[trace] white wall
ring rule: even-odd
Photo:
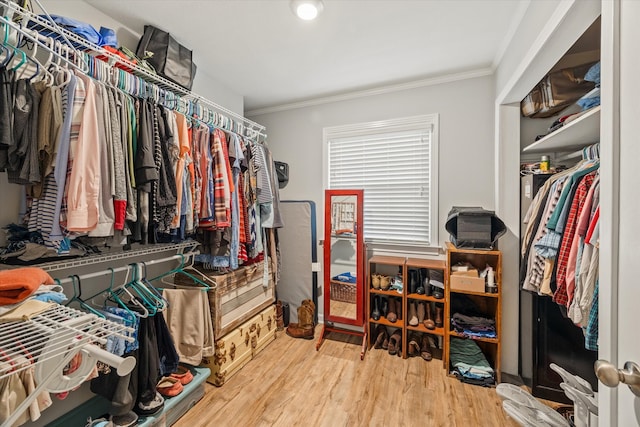
[[[439,154],[439,236],[441,245],[448,239],[443,226],[448,212],[453,205],[480,206],[490,209],[494,209],[493,190],[493,120],[493,80],[491,76],[480,77],[382,94],[332,102],[289,110],[256,115],[249,117],[267,127],[268,143],[276,160],[287,162],[290,166],[290,179],[287,187],[281,190],[281,200],[307,199],[315,201],[318,211],[318,229],[321,233],[323,210],[323,128],[327,127],[435,113],[439,113],[439,131],[440,135]]]

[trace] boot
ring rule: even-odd
[[[435,309],[435,326],[439,328],[443,327],[443,309],[444,307],[440,304],[436,304]]]
[[[288,303],[284,302],[282,306],[283,308],[283,315],[284,327],[286,327],[289,325],[290,315],[290,307]]]
[[[396,329],[390,337],[388,347],[388,351],[390,355],[394,355],[400,353],[401,355],[402,335],[401,329]]]
[[[284,330],[284,311],[282,303],[279,299],[276,303],[276,326],[278,331],[280,331]]]
[[[425,293],[425,288],[423,284],[423,276],[422,269],[418,269],[420,270],[415,270],[416,274],[417,282],[416,293],[420,295],[424,295]]]
[[[377,321],[379,320],[381,315],[379,307],[379,299],[378,295],[373,297],[374,307],[372,311],[371,316],[373,320]]]
[[[419,324],[417,315],[415,302],[412,301],[409,305],[409,311],[408,315],[409,323],[410,326],[416,326]]]
[[[398,320],[395,298],[388,298],[388,307],[387,320],[392,323],[394,323]]]
[[[407,341],[407,357],[413,357],[419,355],[421,351],[419,335],[415,332],[411,331],[409,335]]]
[[[379,349],[383,347],[384,342],[387,341],[387,347],[388,345],[388,335],[387,330],[385,326],[381,324],[376,325],[375,334],[376,339],[375,340],[374,347],[375,349]]]
[[[387,317],[388,311],[389,310],[388,303],[388,299],[380,296],[379,299],[381,303],[380,305],[382,306],[380,308],[381,312],[381,316],[386,317]]]
[[[430,296],[431,294],[431,289],[429,275],[429,270],[427,269],[421,269],[423,279],[423,286],[425,289],[425,295]]]
[[[290,323],[285,332],[290,336],[295,338],[314,339],[314,324],[315,304],[310,300],[303,300],[301,305],[298,308],[298,323]]]
[[[418,302],[417,305],[417,312],[418,324],[423,324],[425,317],[426,312],[425,311],[425,307],[423,302]]]
[[[401,321],[403,318],[403,312],[402,299],[398,300],[400,301],[396,301],[396,310],[397,320]]]
[[[423,323],[426,328],[430,330],[436,329],[435,328],[435,323],[433,319],[433,315],[431,303],[430,302],[426,302],[426,316]]]
[[[408,269],[409,279],[409,293],[411,294],[416,293],[417,285],[418,285],[417,272],[416,270],[410,269],[409,271]]]
[[[422,339],[422,344],[420,352],[421,357],[426,361],[428,361],[432,360],[432,355],[430,351],[429,339],[428,338],[427,334],[423,334]]]

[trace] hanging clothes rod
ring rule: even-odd
[[[83,275],[77,276],[80,280],[85,280],[109,276],[120,272],[124,272],[131,269],[131,265],[125,265],[127,266],[118,267],[111,269],[94,272]],[[199,254],[199,251],[193,251],[188,253],[175,255],[169,257],[143,262],[148,267],[153,265],[167,263],[173,261],[188,261],[193,256]],[[73,277],[63,278],[58,280],[59,284],[62,285],[73,283]]]
[[[25,27],[30,22],[34,23],[37,29],[45,30],[55,35],[64,36],[75,48],[96,56],[104,57],[108,63],[112,65],[119,64],[119,68],[130,69],[134,75],[141,77],[163,89],[174,93],[186,98],[196,105],[203,105],[214,113],[221,114],[228,122],[226,129],[243,134],[248,137],[253,138],[260,136],[265,136],[266,127],[215,103],[180,86],[129,61],[125,60],[119,56],[104,49],[42,17],[35,14],[7,0],[0,0],[0,4],[19,15]]]

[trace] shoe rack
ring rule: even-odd
[[[474,339],[494,370],[497,383],[501,381],[500,361],[501,357],[501,334],[502,256],[499,250],[489,250],[456,248],[452,243],[447,242],[446,247],[448,278],[445,288],[445,298],[449,303],[445,305],[445,350],[444,363],[449,372],[451,371],[449,352],[451,337],[465,338],[464,335],[451,329],[452,306],[455,306],[455,298],[463,294],[471,299],[481,313],[486,317],[495,319],[496,338],[488,338],[480,337]],[[492,266],[494,273],[494,278],[497,289],[493,292],[487,292],[485,285],[482,290],[463,289],[452,287],[451,271],[452,267],[461,262],[470,263],[480,271],[487,266]]]
[[[366,324],[369,348],[373,348],[377,338],[376,330],[379,324],[385,326],[389,332],[389,336],[395,331],[401,331],[401,357],[407,358],[408,335],[413,332],[418,332],[421,338],[427,336],[433,337],[435,342],[442,342],[442,349],[432,350],[433,356],[441,358],[444,362],[445,347],[447,343],[445,336],[445,316],[447,309],[446,285],[448,273],[445,260],[434,260],[377,255],[370,258],[367,264]],[[445,288],[442,293],[442,298],[436,298],[429,290],[430,285],[426,286],[424,294],[415,293],[418,286],[412,286],[410,271],[428,270],[433,269],[442,271]],[[435,321],[436,304],[439,308],[443,325],[429,330],[422,321],[416,325],[410,325],[411,317],[415,314],[417,317],[418,304],[423,306],[426,319],[427,303],[431,308],[431,318]],[[385,289],[374,287],[373,281],[376,274],[392,278],[398,275],[402,280],[402,294],[393,289]],[[395,308],[396,317],[395,321],[383,312],[382,301],[386,301],[387,307],[391,306],[391,299]],[[376,309],[381,312],[379,319],[373,316]],[[413,314],[412,304],[417,312]],[[379,300],[376,308],[375,299]]]

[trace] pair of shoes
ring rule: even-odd
[[[164,408],[164,399],[160,393],[156,391],[154,398],[150,401],[145,403],[145,402],[138,401],[133,410],[139,415],[144,416],[150,416],[156,414]]]
[[[171,377],[164,377],[161,379],[156,387],[157,391],[162,395],[166,397],[172,397],[176,396],[182,392],[184,388],[180,380],[176,378],[169,376]]]
[[[388,290],[391,285],[391,278],[388,276],[380,275],[379,277],[380,285],[380,289],[384,290]]]
[[[186,385],[190,383],[193,379],[193,375],[189,369],[183,366],[178,366],[176,372],[170,374],[170,377],[179,380],[182,385]]]
[[[137,424],[138,419],[138,415],[131,411],[124,413],[126,414],[111,417],[111,422],[113,423],[113,427],[131,427]]]
[[[304,299],[298,309],[298,323],[290,323],[286,330],[286,334],[294,338],[313,339],[315,327],[314,321],[315,309],[315,305],[312,300]]]

